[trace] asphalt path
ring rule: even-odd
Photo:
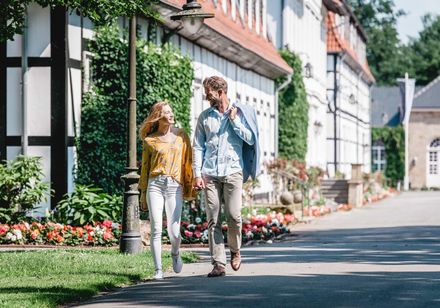
[[[167,273],[164,281],[151,281],[118,290],[110,294],[96,297],[91,301],[79,307],[274,307],[440,307],[440,192],[409,192],[347,212],[339,212],[317,219],[306,225],[295,226],[293,234],[280,243],[246,247],[242,249],[243,263],[240,271],[234,272],[228,265],[226,278],[207,278],[206,274],[211,270],[207,249],[198,249],[202,261],[194,264],[186,264],[181,274]]]

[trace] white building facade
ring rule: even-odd
[[[83,93],[87,90],[88,68],[92,55],[86,50],[87,40],[93,39],[93,26],[88,19],[60,8],[44,8],[32,3],[27,10],[27,29],[23,35],[16,35],[14,39],[0,45],[0,151],[0,159],[12,159],[21,153],[28,155],[42,157],[46,181],[50,182],[55,194],[48,203],[41,206],[40,214],[47,208],[53,208],[64,194],[73,190],[74,180],[73,170],[75,158],[74,138],[79,132],[81,117],[81,104]],[[202,81],[206,77],[213,75],[223,76],[228,82],[228,95],[230,99],[254,106],[257,112],[260,132],[261,163],[276,157],[276,121],[275,78],[292,73],[291,68],[283,61],[267,38],[266,21],[266,0],[253,0],[243,1],[229,0],[219,1],[200,1],[205,10],[215,12],[216,18],[206,21],[199,33],[191,36],[183,30],[170,38],[170,42],[179,47],[181,51],[192,59],[195,73],[191,113],[191,123],[194,128],[199,114],[207,105],[203,97]],[[158,5],[158,10],[164,18],[164,24],[154,27],[160,44],[165,32],[177,26],[168,17],[179,10],[185,2],[180,0],[163,0]],[[146,38],[150,30],[148,20],[139,17],[140,36]],[[270,186],[264,185],[259,193],[270,193]],[[129,25],[126,20],[120,19],[121,26]]]
[[[277,0],[275,1],[270,1],[268,8],[268,30],[275,45],[278,49],[286,48],[298,55],[302,59],[304,80],[309,106],[309,118],[306,162],[308,166],[318,166],[325,169],[327,164],[326,129],[327,123],[326,119],[327,109],[326,91],[327,87],[326,83],[327,79],[326,64],[327,59],[326,36],[326,16],[327,10],[321,0]]]
[[[369,69],[366,57],[366,49],[367,37],[356,18],[349,7],[338,1],[339,6],[333,11],[327,12],[327,50],[328,54],[327,61],[327,98],[329,103],[327,123],[327,169],[330,176],[340,173],[347,178],[351,178],[351,164],[362,164],[362,172],[371,172],[371,123],[370,109],[371,103],[370,90],[375,80]]]

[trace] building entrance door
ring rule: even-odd
[[[427,187],[440,187],[440,138],[436,138],[430,145],[427,152]]]

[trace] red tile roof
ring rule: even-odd
[[[263,35],[256,33],[255,29],[249,29],[247,21],[247,13],[245,16],[245,22],[242,23],[239,13],[239,9],[237,6],[235,21],[232,18],[231,9],[228,0],[228,7],[227,14],[225,14],[220,4],[215,7],[212,0],[199,0],[198,2],[200,3],[205,11],[215,13],[215,18],[206,19],[205,24],[210,28],[228,38],[237,44],[259,56],[287,73],[292,73],[293,71],[291,67],[284,61],[272,43],[267,40]],[[160,0],[162,2],[181,8],[186,1],[184,0]],[[253,23],[255,26],[255,19]]]
[[[361,68],[366,75],[370,82],[375,82],[375,79],[370,70],[368,63],[366,59],[360,59],[355,51],[345,39],[338,34],[335,18],[335,13],[329,11],[327,14],[327,52],[346,52]]]

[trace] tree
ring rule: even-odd
[[[0,43],[8,40],[12,40],[14,35],[23,33],[23,28],[25,20],[25,12],[27,7],[30,3],[35,2],[43,7],[52,6],[50,7],[58,6],[65,7],[72,10],[78,9],[82,15],[89,18],[97,25],[101,25],[108,22],[118,16],[123,16],[142,15],[152,17],[157,17],[156,12],[152,6],[158,0],[126,0],[122,1],[106,0],[2,0],[0,6]]]
[[[418,85],[425,85],[440,75],[440,16],[435,16],[428,14],[422,18],[424,29],[419,33],[419,37],[410,41],[407,48],[411,58],[411,75],[415,78]]]
[[[399,17],[405,14],[402,10],[395,10],[394,0],[347,0],[353,9],[355,15],[368,35],[367,57],[371,70],[379,85],[391,85],[396,83],[396,79],[402,76],[402,73],[408,70],[409,57],[406,54],[406,49],[401,46],[396,26],[397,21]]]

